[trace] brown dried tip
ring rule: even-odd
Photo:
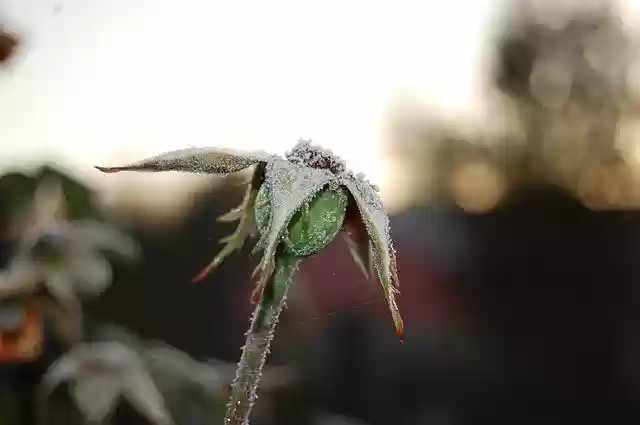
[[[17,37],[10,34],[1,29],[0,30],[0,63],[4,63],[14,55],[16,48],[19,43]]]

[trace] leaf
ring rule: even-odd
[[[382,203],[376,190],[368,183],[357,177],[343,177],[342,182],[352,194],[360,212],[361,218],[366,228],[371,243],[374,265],[377,271],[385,296],[387,300],[398,336],[403,339],[404,325],[394,295],[399,292],[398,287],[399,282],[396,267],[395,253],[390,236],[388,215],[384,212]]]
[[[67,216],[66,209],[67,209],[66,202],[60,180],[54,177],[48,177],[40,180],[34,194],[33,204],[34,224],[35,228],[44,228],[48,227],[52,224],[62,220]]]
[[[81,305],[73,289],[73,285],[66,274],[62,271],[50,272],[45,281],[45,286],[50,295],[60,304],[69,308],[70,309],[74,309]]]
[[[26,217],[29,212],[30,203],[37,186],[35,178],[19,172],[10,172],[0,176],[0,198],[4,200],[3,206],[0,210],[0,225],[4,228],[10,225],[21,228],[26,227],[30,217]],[[23,220],[26,223],[22,225]]]
[[[114,413],[116,404],[119,396],[119,389],[114,383],[99,377],[84,377],[70,387],[71,397],[87,422],[92,423],[101,423]]]
[[[101,295],[108,287],[111,283],[112,273],[111,265],[105,258],[94,252],[90,251],[78,251],[71,253],[66,266],[66,272],[70,281],[73,292],[82,297]]]
[[[239,152],[217,148],[189,148],[172,151],[131,164],[122,166],[106,167],[95,167],[101,171],[107,173],[123,171],[151,171],[155,172],[166,171],[176,171],[196,173],[203,173],[226,174],[236,172],[245,169],[254,164],[267,161],[271,157],[267,154],[260,152]]]
[[[124,395],[129,402],[137,411],[151,422],[160,425],[169,425],[174,424],[169,413],[162,395],[149,374],[144,368],[140,361],[140,367],[135,369],[132,373],[127,375],[126,379],[127,383],[123,389]]]
[[[45,391],[46,396],[53,391],[58,385],[74,378],[78,373],[78,364],[75,358],[68,355],[63,355],[53,362],[49,367],[43,376],[41,382],[41,386]]]
[[[71,220],[88,219],[99,219],[103,218],[100,206],[94,191],[80,180],[68,174],[67,171],[55,164],[44,164],[38,171],[35,177],[38,183],[44,182],[50,180],[58,181],[61,187],[65,208],[66,218]]]
[[[12,234],[22,234],[24,230],[31,227],[37,220],[37,210],[41,207],[36,205],[41,200],[35,200],[42,195],[49,183],[56,183],[61,191],[58,195],[50,191],[47,197],[52,198],[44,202],[53,205],[59,202],[59,212],[66,212],[66,219],[81,219],[94,218],[99,219],[102,215],[94,192],[84,184],[67,174],[56,165],[43,165],[32,174],[13,172],[7,173],[0,176],[0,193],[7,204],[0,212],[0,227],[9,226]],[[43,212],[53,218],[56,214],[55,209],[47,207]],[[63,199],[54,199],[60,195]]]
[[[115,254],[126,259],[133,260],[139,256],[140,249],[137,243],[131,237],[111,226],[94,221],[84,220],[72,222],[68,229],[70,239],[77,242],[82,245],[82,249],[96,249]]]
[[[318,192],[335,177],[329,172],[296,165],[281,159],[275,159],[267,164],[265,179],[262,190],[268,191],[270,217],[269,226],[261,229],[261,236],[258,246],[264,248],[263,258],[259,266],[262,274],[258,287],[264,286],[274,267],[274,257],[276,249],[284,234],[293,215],[305,205]],[[256,216],[265,214],[259,214],[256,210]]]
[[[152,375],[156,381],[164,383],[163,388],[167,387],[177,389],[182,388],[186,385],[190,387],[198,387],[202,389],[211,396],[221,395],[225,387],[221,376],[216,367],[206,363],[198,362],[187,354],[175,348],[163,343],[155,343],[153,344],[148,344],[144,356],[145,360],[148,365]],[[229,364],[233,369],[235,372],[235,364]]]
[[[12,297],[31,293],[37,286],[38,281],[40,277],[39,271],[21,259],[14,259],[10,264],[7,271],[0,272],[0,299],[4,299]]]
[[[83,314],[82,305],[80,301],[77,297],[72,284],[67,275],[61,270],[56,272],[50,272],[44,281],[45,288],[61,309],[63,314],[59,316],[61,320],[69,321],[66,327],[64,324],[57,324],[60,329],[66,328],[68,333],[69,342],[73,343],[81,338],[83,329]]]
[[[106,413],[110,413],[115,406],[112,401],[122,396],[142,415],[154,423],[161,425],[169,425],[173,423],[164,403],[164,399],[148,372],[142,360],[136,351],[119,342],[98,342],[94,343],[83,343],[76,345],[53,364],[46,373],[43,384],[48,393],[59,384],[66,381],[72,381],[76,389],[72,395],[87,419],[100,419]],[[96,399],[90,395],[96,390]]]

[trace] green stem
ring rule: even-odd
[[[283,255],[279,253],[276,257],[275,269],[253,314],[249,330],[246,334],[247,338],[232,386],[232,393],[228,402],[225,420],[225,425],[248,425],[251,410],[257,398],[257,389],[262,372],[279,317],[285,303],[292,276],[301,261],[299,257]]]

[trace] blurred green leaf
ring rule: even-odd
[[[57,180],[61,185],[66,206],[67,214],[66,218],[70,220],[87,219],[100,220],[104,218],[99,208],[94,191],[78,180],[68,175],[57,167],[45,164],[32,173],[27,173],[19,171],[14,171],[6,173],[0,177],[0,228],[6,228],[10,225],[15,217],[21,216],[28,211],[37,189],[43,181]]]

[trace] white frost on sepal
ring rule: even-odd
[[[177,171],[195,173],[205,173],[226,174],[236,172],[247,168],[254,164],[267,161],[274,156],[263,152],[241,152],[228,149],[205,147],[207,148],[189,148],[172,151],[136,162],[128,165],[109,167],[96,167],[98,170],[109,173],[121,171]]]
[[[376,190],[372,185],[360,178],[350,175],[341,178],[342,184],[350,191],[356,202],[363,222],[366,228],[371,244],[374,265],[376,269],[388,303],[397,333],[402,337],[404,325],[394,296],[399,293],[398,286],[399,282],[396,267],[395,251],[391,240],[389,219],[383,208],[382,202]]]
[[[325,170],[319,170],[293,164],[285,160],[275,159],[267,164],[264,184],[266,184],[269,192],[271,214],[269,228],[261,237],[258,245],[265,249],[261,265],[261,270],[267,270],[273,262],[276,248],[285,232],[290,220],[298,210],[335,177],[329,172]]]

